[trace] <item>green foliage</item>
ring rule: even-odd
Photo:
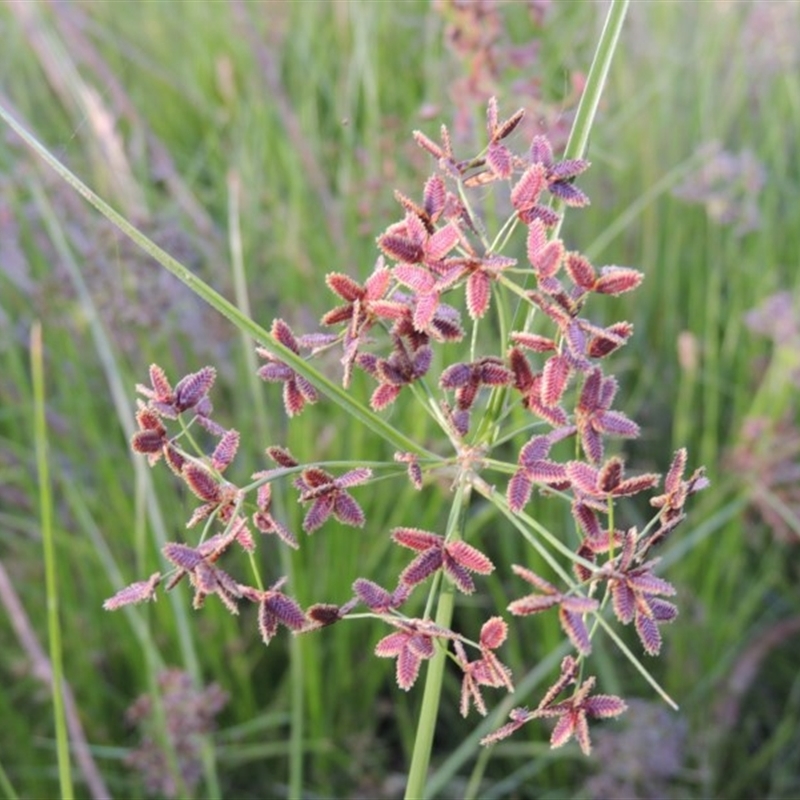
[[[583,185],[594,205],[564,223],[567,242],[597,242],[588,252],[597,262],[636,266],[647,273],[634,305],[623,297],[611,312],[635,322],[637,333],[622,355],[629,413],[646,431],[635,452],[640,468],[664,471],[673,448],[686,442],[694,463],[706,463],[713,484],[664,555],[681,594],[682,617],[666,633],[665,658],[651,667],[689,722],[686,746],[670,793],[676,796],[792,796],[800,769],[791,740],[800,716],[791,640],[763,636],[799,614],[796,586],[797,506],[793,539],[781,540],[748,498],[783,499],[776,487],[756,483],[765,454],[750,444],[750,461],[730,460],[749,414],[766,418],[766,452],[798,426],[797,393],[787,369],[765,379],[783,351],[746,326],[744,314],[780,289],[798,297],[798,208],[800,103],[796,4],[652,3],[633,3],[588,149],[595,167]],[[153,359],[177,375],[214,362],[221,371],[215,403],[233,420],[262,412],[270,443],[285,426],[273,386],[251,392],[247,358],[236,332],[126,242],[30,155],[6,129],[0,146],[0,557],[40,644],[48,641],[28,338],[33,322],[43,323],[47,428],[64,671],[95,759],[113,797],[141,797],[142,785],[121,760],[135,742],[124,712],[140,693],[153,691],[163,665],[180,666],[206,683],[218,682],[231,697],[206,752],[203,795],[259,797],[288,791],[292,750],[303,746],[308,794],[390,796],[392,776],[408,764],[419,698],[396,691],[390,663],[371,659],[379,627],[342,625],[293,643],[279,637],[266,650],[246,617],[237,625],[212,603],[195,619],[180,586],[174,599],[112,619],[100,605],[118,587],[156,568],[160,537],[180,532],[190,503],[175,509],[171,486],[150,487],[128,452],[133,388]],[[250,306],[262,327],[277,314],[310,328],[331,299],[316,289],[321,274],[336,269],[363,279],[373,267],[375,235],[397,216],[393,186],[414,197],[426,166],[409,140],[413,127],[435,132],[439,121],[451,122],[450,83],[468,69],[443,43],[444,21],[432,5],[360,1],[348,3],[183,3],[94,3],[5,5],[0,12],[0,100],[99,194],[226,297],[234,297],[229,248],[233,175],[241,185],[238,216]],[[51,697],[10,611],[0,615],[0,768],[19,796],[53,796],[59,789]],[[377,582],[395,556],[385,538],[337,526],[290,558],[299,600],[348,599],[354,560]],[[691,204],[672,193],[710,161],[697,150],[714,139],[733,154],[748,148],[763,167],[767,186],[754,195],[761,220],[748,234],[715,222],[713,200]],[[568,755],[540,753],[543,731],[533,731],[484,755],[481,796],[573,796],[587,767]],[[556,4],[541,30],[512,3],[514,43],[541,36],[539,71],[546,100],[566,96],[570,71],[587,72],[599,22],[587,4]],[[472,721],[451,715],[437,731],[431,782],[444,797],[464,793],[479,752]],[[375,493],[364,502],[366,516],[385,531],[401,523],[400,508],[414,503],[419,528],[443,529],[447,513],[436,493]],[[526,625],[525,649],[511,636],[506,660],[517,671],[552,652],[552,628]],[[493,536],[488,555],[509,562],[526,560],[492,506],[472,507]],[[353,459],[384,458],[383,446],[356,425],[327,430],[330,441],[347,441]],[[303,742],[289,742],[291,659],[302,665]],[[600,656],[602,680],[610,691],[639,679],[609,646]],[[255,435],[243,441],[236,470],[263,469],[263,441]],[[769,13],[779,17],[771,51],[757,45]],[[301,457],[319,446],[293,431],[287,445]],[[757,664],[747,689],[731,688],[749,656]],[[515,73],[501,86],[500,103],[513,108]],[[566,521],[542,503],[543,523],[555,530]],[[498,607],[510,596],[499,580],[488,584]],[[723,730],[719,726],[733,697],[739,715]],[[463,606],[455,613],[483,620],[483,609]],[[459,692],[445,677],[445,707]],[[324,424],[323,407],[308,411]],[[78,794],[88,794],[73,769]]]

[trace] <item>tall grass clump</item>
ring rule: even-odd
[[[659,3],[638,8],[614,1],[602,27],[589,4],[380,4],[275,4],[267,25],[247,3],[189,4],[184,20],[156,10],[141,15],[141,39],[130,35],[131,6],[10,4],[30,48],[5,48],[19,81],[35,89],[0,98],[3,118],[50,168],[42,172],[9,136],[0,197],[13,211],[0,320],[42,318],[47,382],[29,382],[24,324],[3,349],[0,428],[11,547],[4,559],[40,636],[61,617],[64,665],[25,644],[38,681],[64,688],[51,758],[47,715],[21,681],[5,701],[15,758],[0,761],[6,793],[43,794],[80,777],[93,795],[258,796],[537,796],[580,789],[593,797],[695,786],[701,796],[757,785],[786,748],[793,703],[778,716],[765,702],[757,759],[734,758],[716,721],[752,718],[742,687],[793,632],[786,551],[796,523],[791,485],[793,330],[765,321],[792,316],[788,292],[747,315],[757,300],[787,283],[773,274],[760,285],[750,255],[769,263],[782,245],[759,246],[764,175],[792,163],[747,152],[734,60],[696,37],[691,18]],[[30,480],[20,429],[48,445],[50,475]],[[49,618],[36,613],[38,528],[47,533]],[[693,528],[677,536],[687,498],[708,484],[697,463],[708,463],[714,487],[697,498]],[[29,129],[60,130],[63,109],[74,134],[49,149]],[[642,48],[658,33],[688,44],[673,64],[668,47]],[[720,68],[725,82],[724,114],[708,111]],[[25,630],[24,614],[0,582],[15,632]],[[83,210],[72,189],[113,223],[121,237]],[[174,43],[186,27],[195,33],[174,70]],[[758,519],[777,532],[765,545],[751,530]],[[720,135],[711,122],[740,131],[741,143]],[[739,23],[721,16],[720,45]],[[699,53],[717,55],[690,81]],[[75,725],[75,694],[87,732]]]

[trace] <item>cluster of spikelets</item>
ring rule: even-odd
[[[613,266],[597,269],[578,252],[569,252],[555,233],[561,219],[553,205],[583,206],[589,201],[573,180],[590,166],[584,159],[556,161],[545,137],[536,137],[523,155],[516,155],[506,142],[522,118],[522,111],[501,122],[493,99],[487,111],[488,145],[476,158],[458,160],[444,125],[439,143],[416,131],[415,141],[435,159],[437,170],[425,183],[420,204],[396,192],[405,215],[377,238],[382,255],[363,284],[343,273],[328,274],[324,280],[340,302],[320,320],[327,332],[296,335],[281,318],[273,322],[270,341],[259,347],[261,379],[282,385],[284,410],[293,418],[321,398],[311,370],[298,369],[319,354],[340,348],[343,386],[348,389],[355,369],[375,380],[369,403],[375,413],[391,405],[406,388],[441,428],[443,453],[398,451],[390,468],[405,471],[416,489],[438,473],[455,474],[536,537],[536,527],[526,512],[534,488],[570,504],[580,543],[570,554],[572,573],[554,566],[563,588],[520,565],[510,567],[533,591],[506,606],[511,615],[525,616],[553,609],[577,654],[564,658],[560,676],[534,711],[514,709],[510,722],[484,740],[497,741],[535,717],[558,717],[551,741],[555,747],[574,737],[586,753],[590,748],[587,718],[616,716],[626,708],[621,698],[591,694],[596,679],[584,676],[584,661],[592,649],[591,619],[609,603],[619,623],[633,624],[646,653],[656,655],[662,646],[660,625],[677,617],[673,586],[655,574],[650,550],[683,520],[685,499],[708,484],[700,469],[685,480],[686,450],[677,451],[667,474],[663,493],[649,500],[656,512],[645,528],[616,529],[616,501],[656,489],[660,479],[655,473],[626,477],[622,458],[604,455],[606,437],[637,437],[640,428],[613,405],[619,384],[600,364],[627,341],[634,329],[627,321],[598,326],[583,315],[590,295],[617,295],[636,289],[643,276],[635,269]],[[239,444],[239,433],[216,424],[208,397],[216,372],[208,366],[172,385],[159,367],[151,366],[149,386],[139,386],[138,430],[131,445],[153,465],[162,458],[201,501],[187,525],[206,524],[198,544],[168,543],[162,551],[172,570],[126,587],[105,602],[108,609],[153,598],[163,576],[169,590],[185,577],[192,584],[196,609],[213,594],[234,614],[242,603],[257,603],[260,634],[268,643],[281,625],[300,633],[338,622],[361,604],[393,629],[376,644],[376,656],[396,659],[396,681],[405,691],[415,683],[422,663],[442,647],[462,674],[461,712],[487,713],[481,687],[513,688],[511,672],[495,654],[507,638],[508,626],[499,615],[485,621],[477,640],[401,611],[418,585],[446,579],[465,595],[476,591],[475,577],[491,574],[496,567],[482,551],[457,536],[402,526],[391,531],[391,540],[414,554],[391,591],[362,576],[353,582],[353,597],[343,604],[319,603],[306,608],[282,591],[284,579],[266,589],[241,583],[218,564],[232,546],[253,552],[257,533],[274,535],[294,549],[299,540],[272,511],[272,484],[289,478],[306,510],[302,527],[310,535],[332,517],[345,525],[364,527],[365,513],[350,491],[373,480],[372,470],[358,464],[336,476],[319,464],[300,464],[286,448],[272,445],[265,451],[275,467],[256,473],[248,486],[234,486],[223,477]],[[503,354],[478,354],[475,327],[510,299],[521,300],[528,317],[524,325],[514,317]],[[520,448],[515,465],[492,460],[499,429],[520,408],[536,433]],[[489,185],[503,193],[510,215],[492,241],[470,200],[473,189],[484,195]],[[524,228],[526,264],[503,254],[519,228]],[[209,456],[196,446],[191,427],[201,427],[218,442]],[[480,475],[491,470],[510,477],[505,494],[495,492]],[[435,347],[443,352],[437,394],[430,376]],[[556,460],[552,449],[572,440],[572,459]],[[466,361],[453,357],[467,332],[473,328]]]

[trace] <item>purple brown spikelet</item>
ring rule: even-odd
[[[398,630],[386,636],[375,645],[375,655],[384,658],[397,658],[396,671],[396,678],[399,688],[408,691],[416,681],[422,661],[432,658],[434,654],[434,639],[452,637],[449,632],[421,620],[392,620],[392,624],[396,626]]]
[[[357,578],[353,585],[353,589],[358,599],[374,612],[380,614],[387,613],[398,608],[407,598],[407,592],[396,592],[391,593],[377,584],[365,578]]]
[[[539,613],[555,606],[559,606],[559,622],[572,643],[581,655],[588,655],[591,651],[591,641],[582,615],[596,611],[599,606],[598,600],[577,595],[564,594],[553,585],[526,568],[515,565],[512,568],[515,573],[534,586],[539,592],[512,602],[507,608],[515,617]]]
[[[275,463],[284,468],[291,468],[299,466],[299,462],[292,456],[288,449],[277,446],[271,446],[266,449],[266,453]]]
[[[240,437],[238,431],[231,429],[224,433],[216,447],[211,457],[211,464],[214,469],[219,472],[223,472],[230,464],[235,456],[239,445]]]
[[[280,591],[286,579],[282,578],[271,587],[263,591],[248,587],[243,590],[244,597],[249,600],[258,604],[258,628],[264,643],[268,644],[277,632],[279,625],[283,625],[294,633],[302,631],[309,623],[308,618],[297,601]]]
[[[323,603],[315,603],[306,610],[306,615],[309,621],[309,625],[305,630],[312,630],[323,627],[327,627],[343,619],[347,612],[347,609],[333,604]]]
[[[146,601],[154,601],[156,598],[156,589],[160,582],[162,577],[160,572],[154,572],[147,581],[143,581],[135,582],[125,587],[117,592],[111,597],[104,601],[103,606],[105,610],[115,610],[125,605],[136,604]]]
[[[188,375],[179,381],[175,388],[175,407],[178,413],[196,407],[208,393],[213,386],[216,376],[216,369],[207,366],[195,373]]]
[[[393,459],[398,462],[407,464],[407,472],[409,479],[416,490],[421,490],[423,485],[423,478],[421,469],[418,458],[414,453],[396,452]]]
[[[315,388],[309,381],[263,347],[259,347],[255,351],[268,362],[258,370],[258,374],[264,381],[282,383],[284,408],[288,416],[292,417],[300,413],[307,403],[311,404],[317,402],[318,394]],[[299,356],[301,343],[294,334],[289,326],[281,319],[275,319],[271,329],[271,335],[278,343]]]
[[[366,482],[371,476],[371,470],[367,468],[360,468],[347,472],[337,478],[323,470],[318,468],[307,468],[295,481],[295,485],[300,491],[300,503],[312,503],[303,521],[303,529],[308,533],[313,533],[332,515],[341,522],[356,527],[363,527],[365,520],[364,512],[346,489]]]

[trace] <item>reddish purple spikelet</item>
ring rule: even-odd
[[[288,469],[299,466],[299,462],[292,456],[288,449],[277,446],[271,446],[266,449],[266,454],[277,464],[281,467]]]
[[[539,207],[539,200],[542,192],[547,186],[546,169],[540,164],[532,164],[523,174],[511,192],[511,202],[523,222],[532,222],[537,219],[536,212]],[[546,224],[544,220],[539,217],[541,223]]]
[[[542,372],[540,393],[541,401],[547,407],[557,406],[561,400],[566,389],[572,370],[570,362],[564,355],[554,355],[546,361]]]
[[[194,608],[201,608],[207,595],[216,594],[232,614],[238,614],[237,600],[243,596],[242,588],[230,575],[214,564],[233,540],[231,536],[216,535],[195,548],[183,544],[171,542],[164,545],[162,552],[167,559],[177,567],[177,571],[167,585],[167,590],[172,589],[184,576],[188,576],[195,591],[193,603]]]
[[[353,364],[360,350],[368,340],[368,334],[372,327],[381,320],[397,321],[405,311],[405,304],[385,298],[391,282],[391,271],[385,267],[381,256],[376,264],[373,273],[362,286],[348,276],[338,273],[331,273],[326,276],[326,282],[331,290],[346,301],[345,305],[332,309],[323,316],[321,323],[328,326],[337,324],[346,323],[343,339],[344,353],[341,362],[344,367],[343,385],[347,388],[350,383]]]
[[[553,339],[539,335],[522,332],[515,332],[511,334],[511,339],[514,343],[532,351],[541,353],[556,350],[557,346]]]
[[[186,462],[183,467],[182,476],[187,485],[196,496],[206,502],[195,510],[186,527],[191,527],[215,513],[223,521],[228,521],[232,513],[240,501],[241,493],[237,487],[214,476],[208,469],[193,462]]]
[[[135,452],[147,455],[148,464],[152,467],[163,457],[175,474],[180,475],[185,459],[172,442],[158,412],[138,401],[139,405],[136,420],[140,430],[133,434],[131,438],[131,448]]]
[[[560,270],[564,255],[564,246],[560,240],[549,241],[540,249],[534,253],[530,236],[528,246],[528,255],[540,289],[550,295],[558,295],[564,291],[560,282],[556,280],[556,276]]]
[[[572,159],[554,163],[552,148],[545,136],[538,136],[533,139],[530,149],[530,159],[533,165],[543,167],[547,188],[552,194],[560,198],[567,206],[580,207],[590,204],[587,196],[570,182],[590,167],[590,162],[583,159]]]
[[[408,598],[408,588],[401,584],[392,594],[377,584],[364,578],[358,578],[353,585],[353,589],[357,597],[375,613],[384,614],[399,608]]]
[[[370,354],[360,354],[355,361],[359,366],[379,381],[379,385],[371,397],[370,404],[374,410],[379,411],[395,401],[403,387],[426,375],[431,363],[433,353],[428,345],[423,345],[411,352],[397,335],[394,339],[394,350],[388,358],[378,358]]]
[[[294,549],[299,549],[299,544],[293,533],[284,525],[273,517],[271,512],[272,496],[271,483],[264,483],[259,486],[256,499],[257,509],[252,518],[255,528],[263,534],[275,534],[286,544]],[[257,473],[252,476],[256,480],[262,477],[266,477],[266,473]]]
[[[457,408],[463,411],[471,408],[481,387],[485,386],[494,387],[507,385],[511,383],[513,375],[504,365],[501,359],[494,357],[485,357],[473,363],[460,363],[454,364],[444,370],[440,377],[440,386],[445,389],[454,390]]]
[[[196,409],[197,413],[206,415],[211,408],[206,396],[215,382],[216,370],[208,365],[195,373],[191,373],[182,378],[173,390],[162,368],[155,364],[151,364],[149,372],[152,387],[137,384],[136,389],[148,399],[148,406],[162,417],[174,419],[187,410]]]
[[[546,458],[553,444],[574,432],[574,428],[568,426],[560,428],[548,435],[536,436],[530,439],[521,449],[518,460],[519,468],[514,474],[508,484],[507,497],[510,509],[517,514],[528,503],[534,484],[538,483],[553,488],[565,488],[569,485],[564,465]]]
[[[484,737],[480,740],[480,744],[486,746],[497,742],[507,738],[522,727],[524,724],[533,719],[533,715],[527,708],[521,707],[516,707],[509,713],[510,721],[492,733]]]
[[[610,497],[620,497],[631,496],[650,489],[657,485],[660,478],[657,474],[647,473],[632,478],[624,479],[624,466],[621,458],[615,457],[606,461],[600,469],[584,462],[570,461],[565,465],[566,475],[576,491],[587,498],[606,499]]]
[[[607,718],[619,716],[628,708],[623,699],[610,695],[589,695],[597,680],[591,675],[581,685],[570,699],[539,708],[533,713],[532,717],[556,717],[557,721],[550,740],[552,749],[563,746],[574,736],[585,756],[591,753],[591,743],[588,724],[588,717]]]
[[[462,592],[469,594],[475,590],[474,583],[469,573],[488,574],[494,570],[494,565],[485,555],[475,548],[460,540],[447,542],[440,536],[423,530],[411,528],[397,528],[392,531],[392,539],[397,543],[420,553],[400,574],[400,582],[410,587],[416,586],[441,568]]]
[[[509,136],[516,128],[524,117],[525,111],[521,108],[504,121],[500,122],[497,100],[494,96],[489,98],[487,105],[487,128],[490,140],[493,143],[499,142]]]
[[[423,485],[422,471],[416,454],[401,452],[397,452],[393,455],[395,461],[407,464],[407,473],[411,482],[415,489],[421,490]]]
[[[676,605],[660,598],[674,595],[676,591],[672,584],[654,575],[652,571],[658,559],[637,565],[637,536],[634,528],[625,535],[622,551],[614,564],[607,565],[603,571],[607,574],[614,612],[623,625],[634,621],[635,627],[646,653],[654,656],[660,652],[662,640],[658,624],[674,621],[678,613]]]
[[[424,149],[437,159],[439,167],[447,174],[456,177],[460,175],[460,171],[456,162],[453,156],[452,145],[449,132],[446,126],[442,125],[440,129],[441,145],[438,144],[421,132],[417,130],[413,131],[413,136],[418,145]]]
[[[322,603],[315,603],[306,610],[306,615],[308,620],[308,624],[304,631],[316,630],[316,629],[329,626],[343,619],[351,609],[347,605],[343,606],[338,606],[334,604]]]
[[[557,719],[556,725],[551,735],[551,747],[556,748],[565,744],[574,736],[585,755],[589,755],[591,751],[591,744],[588,725],[588,718],[610,718],[618,716],[626,710],[627,706],[623,700],[613,695],[589,695],[597,680],[591,675],[573,692],[572,697],[560,702],[555,702],[555,698],[569,685],[575,683],[577,672],[577,662],[571,657],[566,657],[562,663],[561,677],[548,691],[536,710],[532,712],[524,708],[513,709],[510,715],[511,721],[493,733],[481,740],[481,744],[490,744],[506,738],[532,719],[544,717],[552,717]]]
[[[141,581],[135,582],[121,589],[111,597],[104,601],[103,606],[104,610],[115,610],[123,606],[140,603],[146,601],[154,601],[156,598],[156,588],[161,583],[161,572],[154,572],[147,581]]]
[[[457,639],[453,642],[456,653],[456,661],[463,671],[460,711],[463,717],[467,717],[471,703],[481,715],[485,716],[487,711],[481,690],[481,686],[504,687],[509,691],[514,691],[509,668],[501,663],[493,651],[502,645],[507,635],[507,624],[499,617],[493,617],[482,626],[479,643],[481,658],[472,662],[468,660],[463,643]]]
[[[213,385],[216,375],[216,370],[212,367],[204,367],[199,371],[186,376],[179,381],[175,388],[175,408],[178,413],[194,408],[205,398]]]
[[[467,262],[466,269],[468,275],[466,289],[467,310],[473,320],[481,319],[489,309],[492,288],[492,284],[503,271],[515,265],[517,260],[498,256],[489,256],[482,259],[472,259]]]
[[[378,642],[374,651],[378,657],[387,658],[397,658],[396,673],[396,678],[398,686],[405,691],[409,690],[417,679],[421,662],[432,657],[434,653],[432,637],[420,632],[410,623],[399,630],[385,637]]]
[[[434,641],[454,638],[454,634],[450,631],[437,626],[433,622],[416,619],[408,620],[399,620],[389,619],[390,623],[399,629],[380,640],[377,644],[374,651],[378,657],[389,658],[397,658],[396,675],[398,686],[405,691],[409,690],[417,679],[421,662],[432,657],[434,653]]]
[[[218,472],[223,472],[230,464],[235,456],[239,445],[240,436],[237,430],[231,429],[225,432],[216,447],[211,457],[211,466]]]
[[[303,529],[309,534],[315,531],[332,515],[342,523],[356,527],[362,527],[365,521],[363,510],[345,489],[365,483],[372,475],[371,469],[363,468],[349,471],[338,478],[319,468],[309,468],[304,470],[293,484],[300,490],[300,503],[312,503],[303,521]]]
[[[309,381],[263,347],[259,347],[255,351],[268,362],[258,370],[258,374],[264,381],[283,383],[283,400],[286,413],[291,417],[300,413],[307,403],[314,404],[318,399],[317,391]],[[275,319],[271,329],[271,335],[276,341],[296,354],[300,353],[301,342],[293,333],[288,325],[281,319]]]
[[[598,543],[604,534],[596,513],[588,503],[575,500],[572,505],[572,513],[574,518],[585,537],[591,543]]]
[[[536,588],[540,592],[509,603],[508,610],[517,617],[538,613],[555,606],[559,606],[559,619],[563,629],[580,654],[585,656],[591,653],[591,641],[582,615],[596,611],[600,604],[594,599],[576,595],[568,595],[561,592],[553,585],[526,568],[513,564],[513,571]]]
[[[598,328],[590,330],[590,337],[586,347],[586,356],[595,359],[604,358],[625,344],[633,332],[633,324],[626,322],[618,322],[606,328]]]
[[[639,436],[639,427],[621,412],[611,411],[610,407],[617,389],[617,383],[613,376],[603,377],[600,369],[596,368],[589,373],[584,382],[576,409],[576,423],[584,452],[590,462],[597,463],[602,460],[604,451],[602,434],[630,438]]]
[[[702,468],[695,470],[688,480],[683,480],[683,474],[685,470],[688,456],[685,448],[680,448],[675,454],[669,470],[665,479],[664,494],[651,498],[650,503],[653,507],[660,509],[659,516],[660,526],[647,542],[645,550],[664,539],[684,517],[683,507],[689,496],[708,487],[710,484]]]
[[[292,598],[280,591],[287,578],[282,578],[266,590],[261,591],[251,587],[247,587],[244,592],[244,596],[249,600],[258,604],[258,628],[264,643],[268,644],[277,632],[279,625],[282,625],[294,633],[304,630],[310,622],[298,603]]]

